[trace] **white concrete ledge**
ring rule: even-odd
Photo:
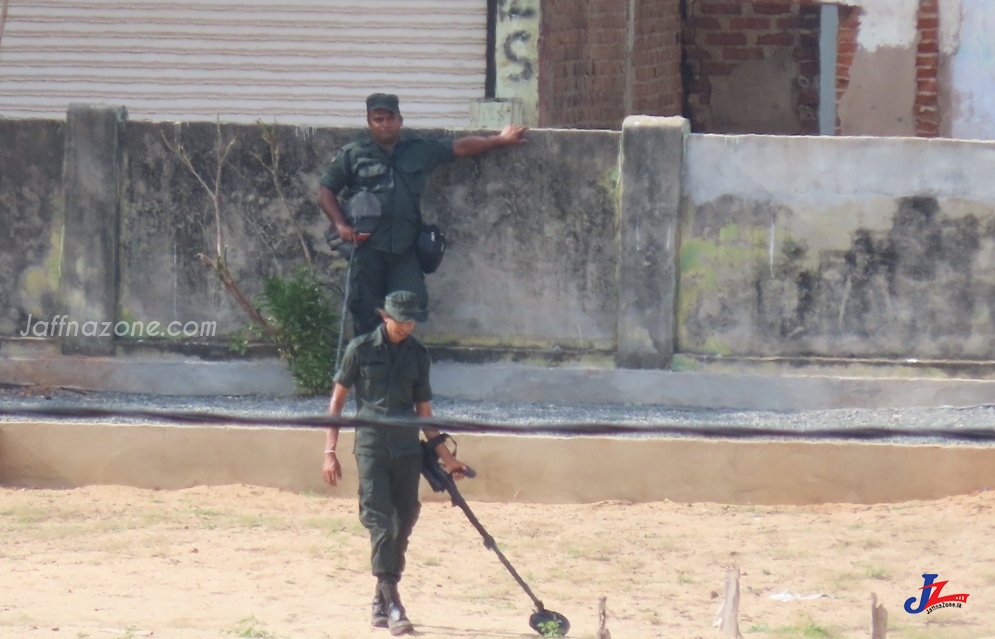
[[[742,442],[713,440],[571,437],[567,438],[460,434],[460,456],[479,471],[479,478],[461,482],[461,490],[468,500],[541,503],[586,503],[607,500],[705,502],[736,504],[884,503],[936,499],[995,487],[995,447],[900,445],[854,443]],[[245,484],[349,496],[357,493],[355,461],[351,454],[352,432],[344,431],[339,443],[345,478],[336,490],[324,485],[320,474],[324,436],[321,429],[263,428],[25,422],[0,424],[0,484],[36,487],[69,487],[91,484],[117,484],[153,489],[179,489],[199,485]],[[424,498],[442,499],[429,493],[423,481]]]
[[[839,377],[824,375],[768,375],[534,366],[515,364],[464,364],[438,361],[432,368],[432,384],[435,394],[453,399],[527,402],[648,404],[693,408],[755,410],[816,410],[840,408],[919,408],[949,406],[977,406],[995,403],[995,380],[971,380],[881,377]],[[104,391],[174,395],[255,395],[292,396],[297,390],[284,362],[276,359],[216,362],[182,359],[143,359],[120,357],[46,357],[0,357],[0,384],[37,385]]]

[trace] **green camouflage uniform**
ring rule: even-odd
[[[356,427],[354,451],[359,471],[360,519],[370,534],[372,548],[371,557],[372,573],[377,576],[398,579],[404,570],[406,547],[420,511],[418,495],[422,457],[418,428],[382,425]],[[429,379],[430,357],[422,342],[410,336],[397,345],[389,343],[383,325],[375,330],[352,340],[346,349],[342,365],[334,381],[348,388],[355,386],[359,417],[369,419],[415,417],[415,404],[432,400]]]
[[[356,335],[372,331],[379,323],[376,312],[389,292],[401,290],[414,291],[427,309],[428,294],[414,248],[422,224],[420,201],[429,175],[437,166],[455,160],[452,138],[432,139],[413,138],[400,140],[390,155],[372,139],[346,145],[339,152],[321,179],[321,185],[329,189],[343,201],[359,191],[368,191],[376,195],[381,204],[381,219],[369,239],[356,249],[351,270],[349,309],[352,314]]]

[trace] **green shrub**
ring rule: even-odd
[[[273,277],[265,280],[264,290],[260,298],[260,308],[269,315],[276,330],[265,333],[265,337],[277,346],[301,392],[307,395],[327,394],[331,390],[335,355],[338,340],[340,316],[323,286],[322,280],[313,269],[301,266],[287,279]]]

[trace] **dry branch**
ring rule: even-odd
[[[266,142],[270,149],[271,162],[267,163],[260,155],[253,152],[251,154],[270,174],[273,184],[283,208],[292,226],[304,253],[305,261],[309,267],[312,263],[312,258],[303,233],[287,201],[279,180],[280,149],[276,134],[275,125],[271,127],[258,120],[258,123],[262,129],[261,137]]]
[[[175,129],[176,141],[172,143],[162,134],[163,142],[181,161],[202,186],[210,198],[213,206],[215,222],[216,255],[212,258],[202,253],[197,255],[201,262],[216,271],[223,285],[254,322],[267,334],[274,334],[279,332],[260,312],[231,275],[226,261],[221,206],[221,180],[224,166],[238,139],[234,136],[225,146],[223,139],[220,121],[218,119],[214,152],[217,160],[213,187],[209,185],[194,165],[180,138],[180,124]]]

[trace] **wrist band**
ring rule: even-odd
[[[323,452],[326,454],[335,454],[337,450],[333,449],[327,449]]]

